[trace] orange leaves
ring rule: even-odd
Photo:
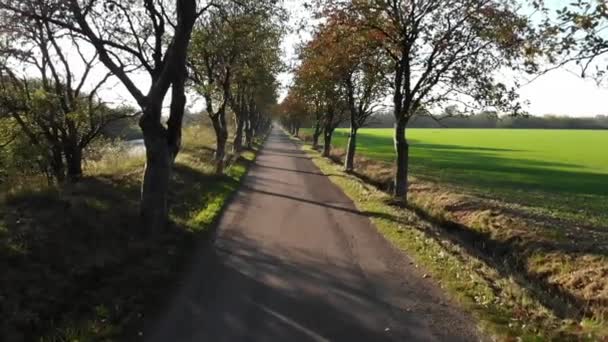
[[[304,49],[300,57],[302,62],[299,72],[300,76],[307,77],[317,83],[338,82],[348,75],[361,63],[361,59],[369,55],[381,37],[378,33],[352,25],[338,14],[328,17],[327,22],[318,29],[313,39]]]

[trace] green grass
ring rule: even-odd
[[[17,187],[0,200],[0,316],[0,341],[98,341],[135,340],[144,318],[160,309],[180,277],[199,241],[207,237],[213,223],[239,185],[255,155],[253,151],[245,152],[228,168],[224,176],[215,176],[212,158],[213,134],[207,126],[195,126],[184,129],[183,146],[173,171],[170,194],[171,223],[166,231],[154,237],[143,237],[138,217],[138,198],[143,159],[118,153],[106,154],[103,160],[87,165],[85,178],[79,184],[59,189],[37,185]]]
[[[415,177],[450,185],[465,191],[532,206],[561,218],[583,219],[591,223],[604,225],[608,223],[608,131],[542,130],[428,129],[409,129],[407,135],[411,148],[410,172]],[[394,160],[392,129],[361,129],[358,140],[358,153],[363,156],[389,162]],[[335,147],[344,147],[348,138],[346,129],[336,131],[333,143]]]

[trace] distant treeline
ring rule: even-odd
[[[428,116],[414,116],[409,122],[408,127],[413,128],[491,128],[518,129],[608,129],[608,115],[600,115],[593,117],[582,117],[578,118],[574,117],[548,115],[544,116],[510,117],[498,117],[492,113],[481,113],[464,117],[446,117],[439,120],[436,120]],[[367,127],[380,128],[389,128],[393,127],[394,119],[392,113],[379,113],[374,116]]]

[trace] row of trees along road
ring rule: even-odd
[[[213,124],[217,144],[215,157],[217,165],[217,172],[222,173],[228,133],[226,119],[226,108],[230,106],[233,112],[236,131],[233,146],[233,152],[241,152],[244,133],[246,146],[251,149],[253,137],[263,123],[261,113],[269,113],[276,102],[277,95],[277,84],[274,76],[283,69],[279,50],[282,33],[281,26],[283,13],[279,8],[245,7],[240,4],[234,4],[215,10],[214,14],[203,19],[201,25],[195,30],[190,57],[193,83],[197,92],[204,97],[208,114]]]
[[[357,132],[386,99],[390,98],[394,127],[395,160],[394,197],[407,202],[408,182],[409,147],[406,137],[406,127],[413,117],[446,118],[445,108],[453,108],[448,116],[466,116],[484,110],[495,114],[522,115],[522,105],[517,94],[517,81],[507,82],[503,72],[537,74],[551,70],[550,65],[564,65],[571,61],[583,61],[584,71],[608,49],[608,45],[601,33],[607,12],[604,2],[586,1],[574,2],[564,9],[556,10],[544,7],[543,1],[520,2],[508,0],[447,0],[443,1],[330,0],[317,2],[319,23],[310,42],[301,47],[294,82],[281,108],[283,122],[295,133],[304,123],[313,126],[313,144],[317,148],[319,136],[324,135],[324,155],[329,156],[333,131],[339,125],[349,121],[350,137],[344,168],[349,171],[353,169]],[[604,75],[606,70],[598,69],[597,75]]]
[[[221,111],[220,132],[226,128],[224,114],[228,105],[235,113],[240,135],[244,128],[250,146],[255,130],[269,124],[266,113],[275,102],[277,89],[276,75],[280,68],[278,47],[281,31],[278,22],[284,20],[278,3],[272,0],[250,1],[215,0],[211,1],[183,0],[170,1],[160,0],[125,1],[99,0],[0,0],[0,115],[20,129],[50,162],[56,181],[63,182],[64,159],[67,164],[67,176],[76,182],[82,173],[82,151],[108,122],[138,112],[146,150],[146,163],[142,186],[140,207],[143,227],[152,232],[158,232],[166,225],[168,212],[167,201],[172,166],[180,150],[182,125],[187,99],[187,88],[191,87],[205,97],[209,115],[213,118]],[[117,79],[127,90],[139,108],[135,110],[109,108],[97,94],[109,79]],[[170,91],[170,104],[167,122],[163,122],[163,104]],[[108,72],[100,76],[98,64]],[[197,43],[190,46],[193,34]],[[218,158],[223,156],[223,150],[218,149]],[[218,143],[225,133],[218,135]],[[141,82],[144,75],[148,82]]]

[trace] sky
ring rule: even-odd
[[[581,117],[586,116],[594,116],[600,114],[608,114],[608,86],[598,86],[594,81],[580,78],[574,67],[551,71],[519,89],[520,98],[530,103],[525,107],[531,115],[565,115]],[[293,32],[285,37],[283,44],[283,50],[285,54],[285,61],[292,64],[295,57],[295,49],[301,41],[310,39],[310,34],[306,32]],[[290,26],[294,26],[310,17],[303,5],[303,1],[297,0],[286,0],[286,7],[290,14]],[[279,77],[284,85],[282,96],[284,96],[291,81],[291,73],[284,73]],[[547,4],[554,8],[562,7],[567,4],[569,0],[546,0]]]
[[[602,114],[608,114],[608,87],[600,87],[592,80],[581,79],[573,70],[560,69],[548,73],[519,89],[519,93],[522,99],[528,101],[529,105],[525,108],[531,115],[565,115],[581,117]],[[285,6],[290,15],[289,27],[297,27],[302,23],[306,28],[302,30],[293,30],[286,35],[282,44],[284,55],[284,61],[289,65],[293,65],[295,61],[295,52],[298,45],[303,41],[310,39],[310,29],[313,25],[310,16],[310,12],[305,9],[301,0],[285,0]],[[124,87],[116,80],[112,80],[101,92],[102,98],[114,104],[125,103],[134,105],[134,102]],[[204,102],[195,96],[189,96],[188,109],[193,112],[198,112],[204,109]],[[292,79],[291,73],[287,72],[280,75],[279,79],[282,84],[281,95],[285,96]],[[150,82],[146,75],[135,76],[135,82],[144,91]],[[564,0],[547,0],[552,6],[560,6],[565,3]],[[170,102],[169,97],[166,101],[166,107]],[[100,73],[106,72],[101,69]]]

